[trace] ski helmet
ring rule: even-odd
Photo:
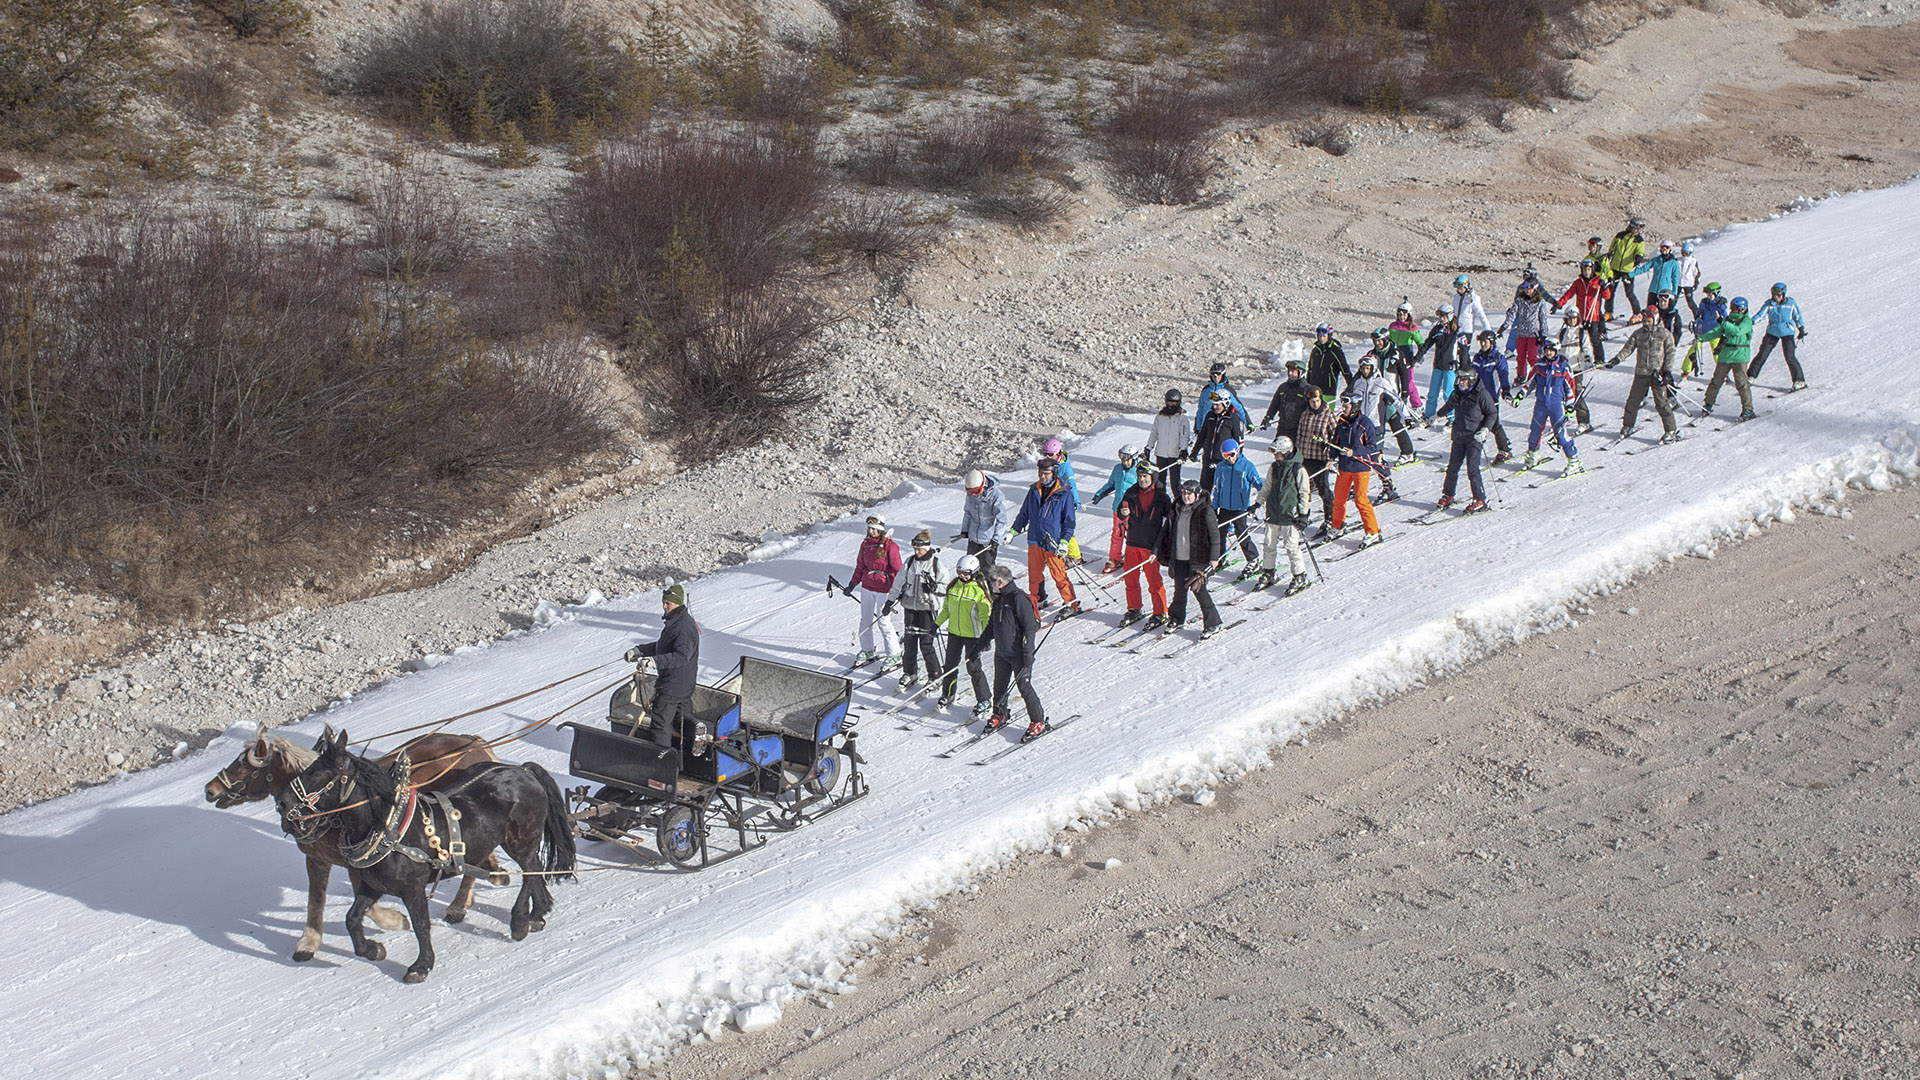
[[[1380,326],[1373,331],[1371,337],[1377,340],[1383,340],[1389,337],[1389,329],[1384,326]]]
[[[1638,229],[1644,227],[1645,223],[1644,219],[1636,215],[1632,216],[1628,219],[1628,224],[1630,228]]]
[[[963,484],[968,492],[977,494],[984,490],[986,478],[982,470],[974,469],[967,472],[963,480]]]
[[[1664,239],[1658,243],[1659,249],[1664,251],[1671,250],[1673,246],[1673,241]]]
[[[1495,332],[1491,330],[1481,330],[1477,336],[1478,340],[1483,341],[1493,341],[1497,339]]]
[[[1410,302],[1403,301],[1396,309],[1398,313],[1404,313],[1408,315],[1412,315],[1412,310]]]
[[[1359,359],[1356,366],[1356,371],[1364,375],[1376,366],[1372,354],[1366,354]]]
[[[1289,436],[1281,435],[1275,438],[1271,447],[1272,454],[1279,457],[1290,457],[1295,449],[1293,441]]]
[[[1333,329],[1330,325],[1322,323],[1315,328],[1316,336],[1325,335],[1329,336],[1333,334]]]
[[[1042,450],[1043,454],[1049,456],[1056,457],[1061,454],[1063,450],[1063,446],[1058,438],[1050,438],[1043,443]]]
[[[1225,404],[1230,403],[1231,397],[1224,389],[1214,391],[1211,397],[1211,401],[1215,404]]]
[[[1435,313],[1436,317],[1443,319],[1450,317],[1453,314],[1450,305],[1442,304],[1436,307]]]
[[[1216,361],[1211,365],[1209,374],[1212,378],[1217,379],[1227,371],[1227,364],[1224,362]]]
[[[1224,441],[1221,445],[1221,451],[1222,455],[1238,454],[1240,447],[1240,442],[1231,438]]]
[[[1459,369],[1456,373],[1455,380],[1458,385],[1470,389],[1478,379],[1478,370],[1470,364]]]
[[[1748,298],[1741,296],[1735,296],[1730,303],[1731,309],[1737,311],[1744,311],[1748,309],[1749,305]]]
[[[1648,322],[1653,322],[1658,319],[1659,314],[1653,305],[1649,304],[1643,308],[1640,314],[1643,321]]]
[[[1787,285],[1783,282],[1775,282],[1771,287],[1772,292],[1783,294],[1787,293]]]
[[[1187,494],[1196,495],[1200,493],[1201,486],[1197,479],[1190,478],[1183,481],[1181,485],[1180,490],[1183,495]]]
[[[1138,457],[1138,449],[1132,444],[1123,444],[1118,451],[1118,457],[1123,462],[1130,459],[1134,459]]]
[[[1297,357],[1287,359],[1284,363],[1284,368],[1289,371],[1300,371],[1304,370],[1304,365]]]
[[[981,561],[974,555],[969,554],[964,556],[958,561],[956,569],[960,575],[970,575],[978,573]]]
[[[1357,393],[1350,392],[1342,396],[1342,401],[1344,405],[1359,406],[1362,402],[1362,396]]]
[[[1722,285],[1718,282],[1708,282],[1703,288],[1706,293],[1716,295],[1722,291]]]
[[[1587,243],[1590,247],[1604,244],[1604,241],[1602,237],[1596,235],[1588,238]]]
[[[1454,288],[1466,288],[1470,287],[1470,279],[1467,274],[1463,273],[1457,275],[1453,281]]]
[[[1180,404],[1182,401],[1182,395],[1180,390],[1176,388],[1169,388],[1165,395],[1165,402],[1172,404]]]
[[[1542,355],[1549,353],[1558,354],[1559,350],[1559,345],[1557,341],[1549,339],[1543,340],[1539,346],[1539,350]]]
[[[1581,271],[1595,269],[1597,265],[1596,261],[1591,258],[1583,258],[1579,264]]]
[[[887,524],[883,516],[876,513],[868,517],[866,525],[870,529],[878,529],[884,532],[887,528]]]

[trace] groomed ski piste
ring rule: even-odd
[[[204,803],[201,788],[239,749],[240,729],[196,755],[0,818],[1,1076],[612,1077],[726,1025],[757,1031],[804,995],[852,990],[857,956],[908,916],[1062,834],[1265,766],[1288,767],[1280,745],[1313,725],[1458,668],[1508,643],[1570,623],[1583,604],[1676,557],[1712,557],[1718,546],[1810,510],[1839,514],[1850,487],[1879,489],[1920,472],[1920,386],[1906,352],[1920,314],[1920,183],[1897,188],[1837,198],[1765,223],[1731,227],[1701,246],[1700,259],[1731,293],[1763,298],[1771,281],[1788,280],[1812,327],[1803,356],[1819,393],[1756,399],[1762,417],[1626,459],[1576,483],[1495,489],[1503,513],[1439,530],[1405,526],[1440,494],[1437,466],[1401,471],[1405,502],[1381,508],[1393,545],[1330,567],[1327,582],[1249,616],[1245,625],[1169,663],[1084,643],[1119,615],[1119,603],[1062,626],[1041,649],[1035,681],[1054,714],[1084,713],[1080,722],[984,768],[974,763],[1018,738],[1017,726],[949,760],[927,726],[959,723],[959,709],[907,731],[874,717],[895,702],[891,677],[857,693],[872,796],[726,864],[692,873],[656,868],[597,870],[555,887],[557,905],[545,932],[511,943],[504,920],[515,890],[483,886],[465,924],[433,926],[439,964],[424,986],[399,981],[415,950],[410,933],[380,933],[390,958],[378,964],[352,956],[343,931],[346,879],[336,871],[321,954],[301,965],[289,958],[304,919],[304,863],[266,803],[223,812]],[[721,678],[743,651],[822,670],[845,669],[858,608],[821,585],[851,566],[864,512],[769,545],[749,563],[687,583],[691,609],[703,628],[703,680]],[[566,609],[556,621],[369,690],[279,733],[310,744],[325,722],[361,738],[464,711],[610,660],[659,629],[657,593]],[[619,666],[454,725],[453,730],[500,737],[620,676]],[[952,486],[908,491],[880,506],[900,540],[925,525],[939,538],[955,533],[962,493]],[[1121,442],[1143,442],[1147,416],[1116,418],[1071,446],[1081,476],[1099,483]],[[1596,374],[1587,459],[1617,426],[1626,368]],[[502,753],[564,773],[569,734],[550,724]],[[1104,551],[1107,509],[1084,508],[1081,534],[1089,552]],[[582,843],[583,866],[631,865],[609,846]],[[604,693],[559,718],[603,722]],[[1030,469],[1000,472],[1011,499],[1032,481]],[[1786,367],[1775,357],[1761,382],[1784,386]],[[1522,441],[1528,405],[1502,418]],[[1271,387],[1249,389],[1248,408],[1260,412]],[[1649,409],[1638,443],[1659,434]],[[1251,444],[1264,467],[1266,435]],[[1729,385],[1721,413],[1738,409]]]

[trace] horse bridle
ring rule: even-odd
[[[220,769],[214,778],[223,788],[221,798],[233,803],[260,801],[269,797],[269,791],[262,791],[251,794],[240,792],[241,783],[229,774],[230,770],[240,762],[237,760]],[[244,758],[249,767],[256,771],[267,768],[269,764],[265,757],[257,754],[253,747],[249,745]]]
[[[282,804],[281,816],[288,832],[298,840],[310,839],[322,830],[308,823],[315,819],[327,816],[343,808],[354,786],[349,772],[342,771],[318,788],[309,792],[298,775],[288,784],[288,791],[294,801],[294,805]],[[316,809],[319,799],[337,785],[341,785],[340,795],[341,805],[322,810]]]

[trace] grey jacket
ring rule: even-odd
[[[1001,496],[1000,485],[996,477],[985,473],[985,483],[979,496],[969,493],[965,495],[960,533],[963,538],[982,544],[990,544],[998,541],[1010,525],[1005,504]]]
[[[942,571],[937,553],[930,552],[925,560],[913,555],[905,561],[888,594],[889,598],[899,600],[904,607],[918,611],[931,611],[938,607],[942,598]]]
[[[1158,457],[1177,458],[1190,447],[1194,441],[1195,429],[1191,418],[1182,410],[1171,415],[1161,412],[1155,414],[1151,434],[1145,445],[1145,453]]]
[[[1631,354],[1635,357],[1634,371],[1637,376],[1651,376],[1660,372],[1670,372],[1673,366],[1675,351],[1675,339],[1660,325],[1648,326],[1644,324],[1635,330],[1622,347],[1617,358],[1623,361]]]

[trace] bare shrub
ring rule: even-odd
[[[165,74],[161,81],[161,88],[168,101],[189,118],[205,126],[216,126],[234,114],[244,102],[230,61],[222,59],[184,63]]]
[[[1064,220],[1070,208],[1070,196],[1056,185],[1030,177],[976,196],[967,203],[967,209],[984,218],[1012,225],[1023,230],[1037,230]]]
[[[831,265],[852,257],[882,281],[895,280],[899,274],[928,253],[938,241],[940,219],[928,214],[911,198],[879,196],[859,196],[839,202],[820,227],[817,236],[817,251]]]
[[[641,383],[654,390],[663,431],[689,460],[712,454],[714,446],[743,446],[780,431],[794,412],[819,402],[818,380],[826,359],[818,338],[833,321],[829,313],[815,302],[797,295],[767,293],[733,299],[696,323],[683,322],[653,338],[642,351]]]
[[[984,193],[1011,177],[1022,177],[1061,165],[1059,141],[1039,115],[1025,111],[973,112],[945,119],[931,126],[916,144],[915,163],[919,181],[931,187]]]
[[[144,25],[138,14],[139,0],[0,0],[0,148],[36,148],[64,135],[91,132],[126,105],[148,73],[151,61],[147,42],[158,29]]]
[[[311,12],[299,0],[201,0],[202,4],[224,21],[237,37],[250,37],[261,34],[296,34],[307,30],[313,21]]]
[[[913,148],[909,140],[896,129],[890,127],[873,137],[852,146],[842,165],[856,179],[865,184],[880,187],[890,186],[911,181]]]
[[[1195,202],[1205,184],[1217,174],[1217,164],[1207,145],[1219,119],[1215,102],[1190,84],[1143,80],[1134,82],[1121,95],[1112,112],[1100,126],[1106,154],[1125,193],[1144,202],[1177,205]]]
[[[476,142],[490,142],[498,126],[510,121],[538,140],[556,140],[579,118],[603,125],[631,114],[642,73],[635,58],[620,47],[607,23],[586,6],[559,0],[452,0],[448,3],[413,6],[392,29],[361,43],[349,80],[357,92],[381,99],[431,125],[437,119],[458,136]]]
[[[456,267],[472,256],[473,247],[463,206],[443,179],[412,175],[398,169],[390,169],[363,184],[367,197],[363,212],[366,224],[362,243],[370,259],[370,269],[383,278],[412,282]]]

